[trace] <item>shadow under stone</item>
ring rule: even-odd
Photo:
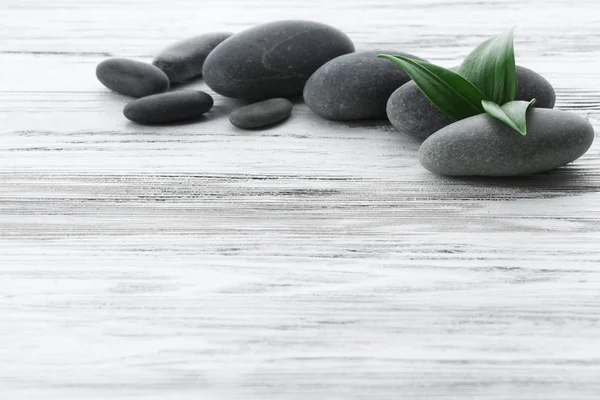
[[[478,190],[484,198],[494,198],[489,195],[495,193],[501,194],[500,198],[527,198],[531,197],[546,198],[600,192],[600,172],[580,165],[568,165],[543,173],[511,177],[449,177],[431,174],[435,177],[434,181],[440,188],[461,186],[463,195],[470,193],[469,197],[478,196]],[[474,189],[464,191],[467,186]]]
[[[184,126],[201,123],[204,123],[210,119],[205,114],[194,118],[192,118],[176,121],[167,122],[153,123],[140,124],[133,121],[128,120],[128,124],[132,126],[139,127],[165,127],[163,128],[170,127],[175,127]]]

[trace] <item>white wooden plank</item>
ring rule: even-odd
[[[600,128],[600,12],[595,1],[474,2],[410,1],[305,1],[163,1],[3,0],[0,9],[0,353],[0,398],[5,399],[388,399],[392,398],[497,399],[597,399],[600,392],[600,221],[600,144],[572,165],[544,175],[514,179],[450,179],[433,176],[417,165],[418,142],[401,136],[384,123],[329,123],[317,117],[298,101],[291,120],[263,132],[244,132],[231,127],[225,115],[240,103],[216,96],[216,107],[203,122],[166,127],[142,127],[127,122],[120,113],[127,99],[107,91],[94,79],[94,65],[110,54],[148,61],[157,49],[176,39],[209,30],[240,30],[258,22],[287,18],[310,18],[343,28],[361,48],[391,48],[412,52],[448,66],[455,64],[484,37],[516,24],[518,62],[543,74],[557,87],[558,107],[582,114]]]

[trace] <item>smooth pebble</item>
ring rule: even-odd
[[[306,81],[321,65],[334,58],[354,51],[354,44],[344,33],[330,26],[318,22],[292,20],[268,23],[251,28],[234,35],[217,46],[208,56],[203,66],[203,78],[210,88],[223,96],[253,101],[279,97],[293,97],[301,95]]]
[[[544,172],[567,164],[582,156],[590,147],[594,139],[594,131],[592,125],[584,118],[574,113],[542,108],[531,108],[527,115],[527,135],[523,136],[500,121],[486,114],[477,115],[451,124],[441,129],[424,141],[419,151],[421,164],[430,171],[440,175],[461,176],[516,176]]]
[[[129,96],[138,98],[168,91],[170,87],[170,83],[166,74],[161,70],[153,65],[133,60],[121,58],[113,58],[102,61],[96,68],[96,76],[101,83],[108,88],[116,92]]]
[[[282,98],[275,98],[241,107],[230,114],[230,122],[237,127],[244,129],[253,129],[268,126],[286,119],[290,116],[293,106],[289,100]]]
[[[304,100],[311,110],[322,117],[333,120],[386,119],[386,101],[394,91],[412,79],[400,68],[387,59],[377,58],[378,54],[397,54],[419,60],[425,60],[410,54],[387,50],[378,50],[353,53],[340,56],[328,62],[322,66],[310,77],[304,89]]]
[[[138,99],[131,102],[126,105],[123,112],[124,116],[130,120],[140,124],[156,124],[186,120],[199,117],[210,110],[214,106],[213,98],[205,92],[189,90],[178,91],[153,95]]]

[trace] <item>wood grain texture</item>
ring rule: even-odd
[[[600,388],[600,143],[574,164],[546,174],[516,179],[447,179],[431,175],[417,164],[418,142],[404,137],[384,123],[334,123],[321,120],[299,102],[290,121],[262,132],[244,132],[231,127],[225,116],[239,104],[216,96],[216,108],[202,122],[166,127],[141,127],[125,121],[121,113],[128,99],[105,90],[94,78],[95,64],[112,54],[147,61],[167,43],[202,32],[240,30],[257,23],[276,19],[305,18],[329,23],[346,31],[360,49],[395,49],[419,55],[446,66],[456,65],[481,39],[516,24],[517,63],[541,72],[557,89],[557,108],[579,112],[600,129],[600,7],[596,1],[468,1],[414,0],[334,1],[60,0],[2,0],[0,7],[0,399],[261,399],[598,399]]]

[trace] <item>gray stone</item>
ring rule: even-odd
[[[290,116],[293,106],[289,100],[282,98],[275,98],[241,107],[230,114],[230,122],[237,127],[244,129],[253,129],[268,126],[286,119]]]
[[[213,98],[205,92],[190,90],[185,90],[153,95],[138,99],[131,102],[126,105],[123,112],[125,117],[135,122],[142,124],[155,124],[178,121],[196,118],[209,111],[214,106]]]
[[[545,108],[550,109],[554,108],[556,97],[554,89],[550,83],[541,75],[529,69],[520,66],[516,66],[518,83],[516,96],[516,100],[524,100],[528,101],[536,97],[536,102],[534,107],[539,108]]]
[[[112,58],[99,63],[96,69],[96,76],[100,82],[110,89],[125,95],[138,98],[168,91],[170,87],[169,79],[163,71],[153,65],[133,60],[121,58]]]
[[[330,26],[315,22],[305,21],[279,21],[256,26],[234,35],[216,47],[208,56],[203,66],[203,77],[207,85],[216,92],[224,96],[248,100],[260,100],[277,97],[287,97],[300,96],[307,80],[321,65],[334,58],[354,51],[354,45],[344,33]]]
[[[394,91],[412,79],[400,68],[386,59],[377,58],[377,54],[398,54],[418,60],[422,59],[410,54],[394,51],[382,50],[359,52],[340,56],[328,62],[319,68],[309,79],[304,88],[304,100],[313,112],[327,119],[336,120],[385,119],[387,100]]]
[[[390,121],[398,131],[421,139],[425,139],[438,130],[452,123],[451,119],[447,117],[428,100],[415,83],[411,81],[397,89],[390,97],[387,104],[387,115]],[[553,108],[555,101],[555,93],[553,88],[547,80],[533,71],[517,65],[518,86],[516,100],[529,100],[536,98],[535,108]],[[458,69],[454,66],[453,70]]]
[[[573,113],[541,108],[533,108],[528,111],[527,120],[527,135],[523,136],[500,121],[486,114],[477,115],[451,124],[443,128],[424,141],[419,151],[421,164],[428,170],[437,174],[455,176],[516,176],[544,172],[567,164],[582,156],[590,147],[594,139],[594,131],[592,126],[585,118]]]
[[[438,130],[454,122],[435,107],[412,80],[398,89],[389,97],[387,104],[387,116],[392,124],[399,132],[421,139],[425,139]]]
[[[209,33],[179,41],[163,49],[154,59],[152,63],[167,75],[171,83],[181,83],[201,75],[203,66],[206,59],[210,52],[218,45],[234,34],[232,33]]]

